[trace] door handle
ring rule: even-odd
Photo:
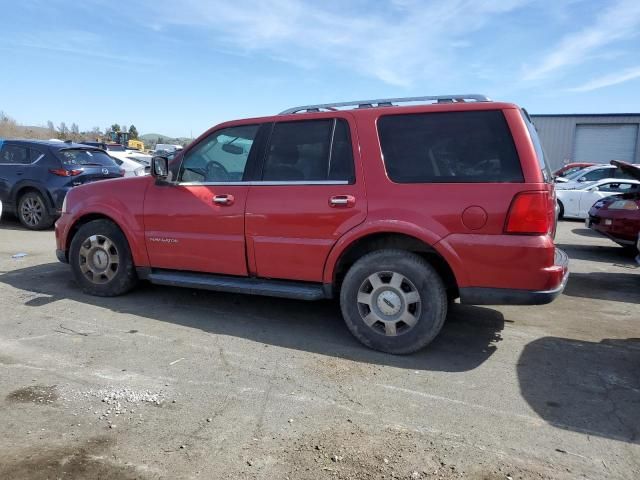
[[[233,204],[235,199],[233,195],[228,195],[224,194],[226,195],[215,195],[212,200],[214,204],[224,206],[228,206]]]
[[[351,195],[338,195],[330,197],[329,202],[330,207],[337,208],[349,208],[355,206],[355,197]]]

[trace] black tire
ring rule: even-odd
[[[84,292],[92,295],[106,297],[117,296],[127,292],[134,288],[138,280],[127,239],[119,227],[109,220],[94,220],[80,227],[72,239],[69,254],[69,262],[76,281]]]
[[[31,230],[41,230],[49,228],[53,225],[55,218],[48,213],[47,203],[44,198],[39,192],[31,190],[21,195],[18,201],[17,216],[22,225]]]
[[[448,304],[447,293],[442,280],[434,268],[420,256],[406,251],[389,249],[376,251],[361,258],[350,268],[341,287],[340,301],[343,317],[349,329],[356,338],[365,345],[376,350],[394,354],[407,354],[420,350],[431,342],[441,330],[446,317]],[[403,278],[398,290],[393,284],[396,275]],[[377,279],[381,282],[376,289],[371,278]],[[413,324],[405,323],[403,318],[409,318]],[[371,324],[372,320],[377,318],[384,319]],[[411,303],[417,293],[418,301]],[[390,324],[395,325],[389,333]]]
[[[562,220],[564,216],[564,207],[561,201],[558,200],[559,211],[558,216],[558,220]]]

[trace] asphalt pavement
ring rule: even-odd
[[[393,356],[368,350],[351,337],[334,302],[311,303],[146,285],[121,298],[101,298],[84,295],[73,282],[68,266],[56,262],[54,231],[28,232],[14,221],[2,219],[0,231],[0,478],[23,479],[65,478],[138,479],[172,478],[313,479],[431,478],[508,479],[640,479],[640,268],[620,247],[586,229],[581,222],[561,221],[556,242],[570,255],[571,276],[565,293],[551,305],[532,307],[487,307],[453,306],[441,335],[426,349],[411,356]]]

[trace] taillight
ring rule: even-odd
[[[512,234],[527,234],[531,235],[542,234],[547,234],[551,232],[554,224],[554,202],[551,194],[546,191],[533,191],[529,192],[521,192],[515,196],[510,207],[505,227],[505,233]]]
[[[50,169],[49,172],[58,176],[67,177],[76,176],[84,172],[82,171],[84,170],[69,170],[61,168],[59,169]]]

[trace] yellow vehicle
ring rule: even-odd
[[[128,145],[127,143],[128,148],[138,150],[142,152],[144,152],[144,144],[142,141],[138,140],[128,140]]]

